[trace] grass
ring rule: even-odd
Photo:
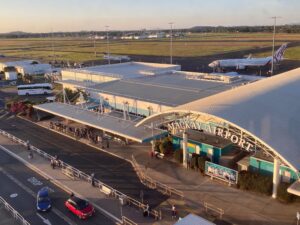
[[[91,60],[101,60],[103,55],[107,50],[106,40],[97,40],[96,43],[97,58],[94,54],[94,44],[93,40],[85,38],[67,38],[39,38],[17,39],[0,39],[0,54],[13,57],[38,59],[47,62],[54,59],[59,60],[81,62]],[[272,33],[198,33],[196,34],[190,34],[182,38],[175,38],[173,44],[173,55],[180,57],[190,57],[210,55],[221,53],[271,46],[271,42]],[[169,56],[170,48],[169,39],[161,39],[157,40],[111,40],[110,47],[111,54],[136,55],[163,56]],[[277,34],[277,44],[293,41],[300,41],[300,34]],[[299,60],[300,56],[299,47],[288,49],[286,56],[291,59]],[[260,55],[270,54],[266,53]]]
[[[293,47],[287,48],[286,53],[285,51],[284,57],[285,59],[294,60],[300,60],[300,46],[298,47]],[[258,54],[254,55],[257,57],[262,57],[271,56],[272,54],[272,52],[270,51],[266,52],[265,52]]]

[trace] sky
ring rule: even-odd
[[[214,26],[218,25],[223,26],[250,25],[271,25],[273,22],[271,17],[276,15],[282,17],[278,21],[279,24],[300,23],[299,8],[300,10],[300,0],[1,0],[0,27],[0,33],[15,31],[36,32],[98,30],[105,30],[105,26],[109,26],[110,30],[166,29],[170,26],[169,23],[173,22],[175,28],[187,28],[195,26]]]

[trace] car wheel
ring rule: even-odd
[[[29,96],[29,93],[26,93],[26,96]]]
[[[44,95],[47,95],[47,92],[44,92]]]

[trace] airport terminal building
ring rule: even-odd
[[[273,195],[275,199],[279,182],[286,182],[291,184],[288,191],[296,195],[300,195],[299,171],[300,167],[299,135],[300,119],[299,113],[300,105],[299,101],[300,95],[300,68],[272,77],[263,79],[253,76],[234,76],[180,71],[180,66],[174,65],[133,62],[68,70],[62,71],[62,78],[60,82],[64,88],[79,89],[85,92],[88,96],[88,102],[76,105],[52,102],[35,106],[36,109],[101,130],[111,135],[131,141],[143,143],[151,141],[167,135],[172,135],[174,150],[183,149],[183,165],[187,165],[191,154],[205,155],[210,158],[211,164],[208,169],[215,168],[219,165],[224,168],[255,171],[267,175],[273,176]]]

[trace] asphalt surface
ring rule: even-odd
[[[35,146],[52,155],[58,155],[61,160],[89,174],[94,173],[96,178],[129,196],[140,200],[140,193],[143,189],[144,197],[144,201],[150,205],[150,207],[155,207],[167,199],[168,197],[157,191],[144,186],[140,181],[130,163],[126,161],[103,152],[71,139],[38,126],[32,123],[11,115],[1,116],[2,112],[0,115],[0,128],[24,140],[30,140],[30,143]]]
[[[28,168],[17,160],[0,149],[0,178],[1,182],[0,191],[0,195],[11,205],[32,225],[40,225],[44,224],[49,225],[67,225],[74,224],[78,225],[85,224],[101,225],[105,224],[109,225],[115,223],[97,211],[94,216],[85,221],[81,220],[66,209],[64,205],[65,201],[70,195],[33,171]],[[43,187],[48,187],[52,201],[52,209],[47,212],[37,212],[36,207],[36,193]],[[48,220],[48,224],[45,220]],[[11,196],[16,195],[18,196]]]

